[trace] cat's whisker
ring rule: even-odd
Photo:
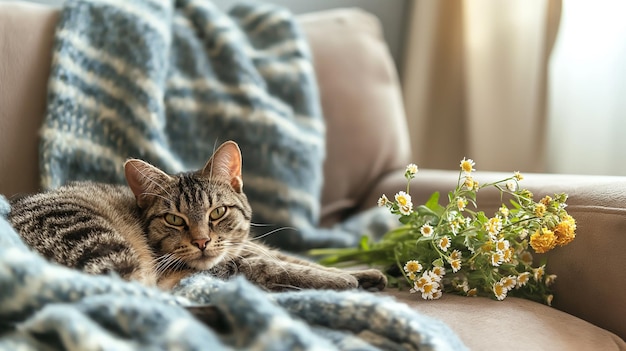
[[[298,231],[298,229],[294,227],[282,227],[273,230],[261,235],[252,238],[249,240],[258,240],[264,238],[268,236],[276,233],[282,230],[291,230]]]
[[[156,262],[161,261],[168,258],[173,255],[172,253],[168,253],[163,255],[158,256],[152,260],[154,261],[152,262]]]
[[[168,254],[161,256],[160,260],[157,262],[156,269],[157,275],[161,275],[169,270],[174,270],[173,268],[178,266],[179,264],[184,263],[180,258],[176,256],[172,253],[168,253]]]
[[[282,284],[277,283],[273,284],[273,287],[279,287],[294,290],[299,291],[303,290],[303,289],[297,286],[292,285],[288,284]]]
[[[263,227],[276,226],[273,224],[268,224],[258,223],[250,222],[251,227],[252,226],[259,227]]]

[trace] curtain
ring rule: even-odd
[[[541,172],[546,170],[545,163],[547,87],[547,68],[559,25],[561,0],[412,0],[410,10],[401,75],[406,113],[412,141],[413,158],[422,168],[456,169],[462,157],[473,158],[479,170]]]
[[[626,139],[623,134],[626,129],[626,100],[623,95],[626,90],[626,22],[623,18],[626,11],[626,2],[619,0],[568,0],[563,3],[562,23],[549,67],[549,93],[551,98],[548,111],[547,170],[551,172],[587,174],[626,175]]]

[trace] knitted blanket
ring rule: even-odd
[[[465,349],[458,338],[441,322],[417,314],[408,307],[393,300],[365,292],[304,291],[268,294],[262,292],[241,278],[225,282],[203,274],[198,274],[182,281],[171,294],[110,276],[91,276],[48,262],[27,248],[5,219],[10,209],[5,199],[0,195],[0,350],[234,350],[438,350]],[[217,306],[230,327],[228,332],[216,332],[195,320],[183,307],[208,303]]]
[[[325,147],[325,131],[309,47],[292,15],[286,10],[268,5],[237,5],[227,14],[206,0],[67,0],[56,29],[50,80],[47,114],[41,134],[40,156],[43,188],[52,188],[73,180],[93,180],[124,184],[123,162],[130,157],[143,159],[170,173],[202,168],[218,144],[228,140],[236,141],[242,150],[244,188],[253,209],[254,236],[273,232],[264,239],[275,246],[295,251],[302,251],[317,247],[346,246],[355,245],[369,225],[377,225],[370,215],[360,217],[357,231],[346,230],[343,224],[331,230],[318,228]]]

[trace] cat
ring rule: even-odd
[[[371,290],[383,290],[387,282],[385,275],[374,269],[347,271],[327,267],[278,251],[256,241],[250,234],[252,212],[243,189],[241,150],[235,142],[229,141],[220,146],[201,170],[170,175],[144,161],[132,158],[124,163],[124,173],[128,185],[114,185],[87,181],[70,183],[57,189],[11,200],[10,222],[29,246],[51,261],[92,274],[118,274],[121,278],[169,290],[186,277],[196,272],[206,271],[222,280],[239,274],[264,290],[279,291],[294,289],[325,289],[342,290],[360,288]]]

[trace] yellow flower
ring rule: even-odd
[[[466,198],[464,197],[460,197],[456,199],[457,206],[459,210],[460,211],[464,211],[464,210],[466,207],[468,202]]]
[[[477,296],[478,291],[477,290],[476,288],[473,288],[468,291],[467,292],[467,296],[469,297],[473,296]]]
[[[400,191],[395,195],[395,199],[399,206],[401,206],[412,205],[411,198],[411,196],[405,192],[404,191]]]
[[[552,275],[547,275],[545,279],[545,285],[549,287],[550,286],[553,284],[557,277],[555,274],[550,274]]]
[[[539,282],[541,280],[545,273],[545,265],[542,265],[542,266],[535,269],[533,269],[533,276],[535,280],[535,281]]]
[[[517,278],[517,286],[520,287],[524,286],[529,280],[530,278],[530,273],[528,272],[524,272],[520,274],[519,274]]]
[[[412,211],[413,205],[411,201],[411,196],[405,192],[403,191],[399,191],[395,196],[395,200],[397,203],[401,214],[405,215],[409,215]]]
[[[399,207],[399,210],[402,215],[408,215],[412,213],[412,206],[408,205],[404,205]]]
[[[435,291],[432,295],[432,299],[434,300],[438,299],[442,297],[442,291],[439,289]]]
[[[450,238],[448,236],[444,236],[439,240],[438,245],[441,250],[445,252],[447,251],[451,244]]]
[[[498,252],[493,252],[491,255],[491,262],[492,266],[499,266],[503,263],[504,259],[504,255],[502,253]]]
[[[560,246],[566,245],[575,239],[576,222],[573,217],[569,215],[564,215],[560,223],[554,228],[554,233],[556,236],[556,244]]]
[[[463,280],[459,282],[459,280],[453,280],[453,282],[452,282],[456,289],[457,289],[466,293],[469,291],[469,285],[467,279],[463,279]]]
[[[503,277],[500,281],[507,290],[512,290],[516,285],[517,284],[515,276],[506,276],[508,277]]]
[[[520,193],[519,195],[524,198],[531,199],[533,199],[534,195],[532,192],[527,189],[523,189]]]
[[[439,283],[435,282],[431,282],[422,286],[421,290],[423,299],[435,299],[439,290]]]
[[[460,167],[463,172],[465,172],[465,174],[469,174],[473,171],[475,171],[476,170],[472,167],[476,164],[475,163],[472,159],[468,159],[464,158],[460,163]]]
[[[509,191],[514,192],[517,190],[517,182],[513,180],[510,180],[506,182],[506,186]]]
[[[508,208],[503,204],[500,208],[499,211],[502,215],[505,218],[509,216],[510,212]]]
[[[510,248],[503,252],[504,258],[503,257],[504,262],[508,263],[512,261],[514,257],[514,252],[513,248],[510,247]]]
[[[474,190],[475,182],[472,177],[468,175],[468,176],[465,177],[464,185],[467,189],[468,190]]]
[[[552,201],[552,198],[550,196],[546,196],[540,200],[540,203],[546,206],[549,206]]]
[[[528,265],[532,265],[533,259],[533,258],[532,254],[528,251],[523,251],[519,256],[520,260],[523,262]]]
[[[524,179],[523,175],[518,171],[515,171],[514,174],[514,178],[518,181],[520,181]]]
[[[415,279],[414,287],[417,291],[421,291],[426,284],[432,283],[432,280],[426,275],[422,275],[421,277],[416,280]]]
[[[552,249],[556,246],[556,237],[553,231],[548,230],[547,228],[543,227],[535,232],[535,233],[531,235],[530,240],[530,244],[533,249],[538,253],[543,253],[547,252]]]
[[[456,236],[461,228],[461,225],[465,222],[463,221],[462,221],[458,218],[454,218],[449,224],[450,229],[453,234]]]
[[[528,235],[528,229],[525,228],[520,231],[519,238],[520,240],[524,240]]]
[[[462,254],[461,251],[454,249],[450,255],[450,259],[455,260],[460,260],[462,258]]]
[[[534,211],[536,216],[542,218],[546,211],[546,206],[542,203],[536,203]]]
[[[445,276],[446,272],[446,271],[444,267],[436,266],[432,268],[432,273],[441,278],[441,277]],[[435,279],[437,278],[432,277]]]
[[[433,232],[433,227],[429,224],[424,224],[420,229],[421,234],[425,237],[429,237],[432,236]]]
[[[461,268],[462,267],[460,259],[454,259],[450,261],[450,264],[452,268],[453,272],[454,273],[458,272]]]
[[[490,218],[486,224],[485,225],[486,229],[492,238],[495,238],[499,233],[502,228],[502,221],[500,217],[501,216],[496,215],[495,217]]]
[[[509,241],[505,239],[499,239],[495,244],[495,249],[500,252],[503,253],[509,249],[510,245]]]
[[[410,273],[416,273],[421,271],[423,267],[422,266],[417,260],[411,260],[407,262],[404,267],[405,272]]]
[[[550,294],[546,296],[546,303],[548,306],[552,306],[553,297],[555,297],[551,294]]]
[[[502,300],[505,298],[506,298],[508,291],[507,289],[502,282],[496,282],[493,287],[493,291],[495,295],[498,300]]]
[[[405,173],[407,177],[412,178],[418,173],[418,166],[412,163],[408,165],[407,165]]]
[[[416,278],[416,277],[415,273],[409,272],[407,275],[410,280],[414,281]]]
[[[383,194],[379,199],[377,203],[377,204],[379,207],[383,207],[387,205],[389,203],[389,199]]]
[[[481,246],[481,250],[484,252],[489,252],[493,250],[494,244],[492,241],[488,241],[490,242],[486,242]]]

